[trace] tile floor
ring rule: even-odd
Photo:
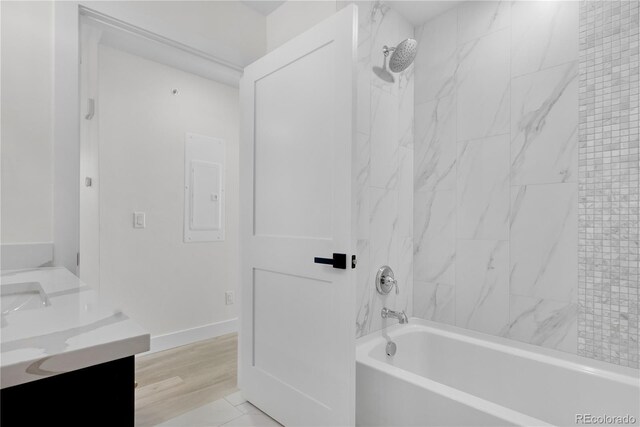
[[[265,414],[242,397],[242,393],[238,391],[223,398],[204,405],[169,420],[159,425],[166,427],[202,427],[233,426],[254,427],[279,426],[281,425]]]

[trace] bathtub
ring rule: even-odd
[[[582,413],[585,426],[588,417],[620,416],[625,418],[593,419],[616,424],[639,425],[640,387],[639,370],[621,367],[539,347],[419,319],[412,318],[407,325],[396,325],[357,340],[357,389],[356,424],[362,426],[440,426],[557,425],[561,426],[580,425],[576,417]],[[396,343],[397,351],[394,357],[387,356],[385,347],[389,339]]]

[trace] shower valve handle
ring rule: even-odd
[[[397,296],[399,294],[399,290],[398,286],[397,279],[387,276],[385,277],[384,278],[385,284],[395,287],[395,292]]]
[[[378,292],[382,295],[386,295],[390,293],[393,287],[395,287],[395,292],[397,296],[399,293],[399,289],[397,279],[396,280],[392,269],[388,266],[382,266],[378,271],[376,278],[376,288]]]

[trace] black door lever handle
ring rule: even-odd
[[[328,258],[314,257],[314,263],[330,265],[337,269],[347,269],[347,258],[346,254],[337,253],[333,253],[333,258]]]

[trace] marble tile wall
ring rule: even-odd
[[[353,153],[354,226],[357,235],[356,250],[358,259],[357,274],[358,288],[356,314],[356,336],[362,336],[395,322],[395,320],[383,320],[379,314],[383,306],[396,310],[405,310],[409,316],[412,310],[413,256],[413,141],[414,95],[413,66],[399,74],[394,74],[395,80],[392,84],[381,79],[372,70],[374,66],[383,66],[383,45],[393,46],[414,34],[414,28],[387,4],[382,2],[355,2],[359,10],[357,138]],[[391,266],[399,282],[399,294],[380,295],[376,292],[374,281],[377,270],[382,264]]]
[[[579,222],[578,354],[592,358],[635,368],[639,368],[639,249],[640,233],[638,224],[640,207],[639,196],[639,138],[640,124],[639,101],[639,77],[640,11],[638,1],[582,1],[580,2],[579,111]]]
[[[415,62],[414,252],[413,315],[568,352],[577,353],[578,283],[578,67],[579,4],[574,1],[489,1],[463,3],[415,29],[420,49]]]

